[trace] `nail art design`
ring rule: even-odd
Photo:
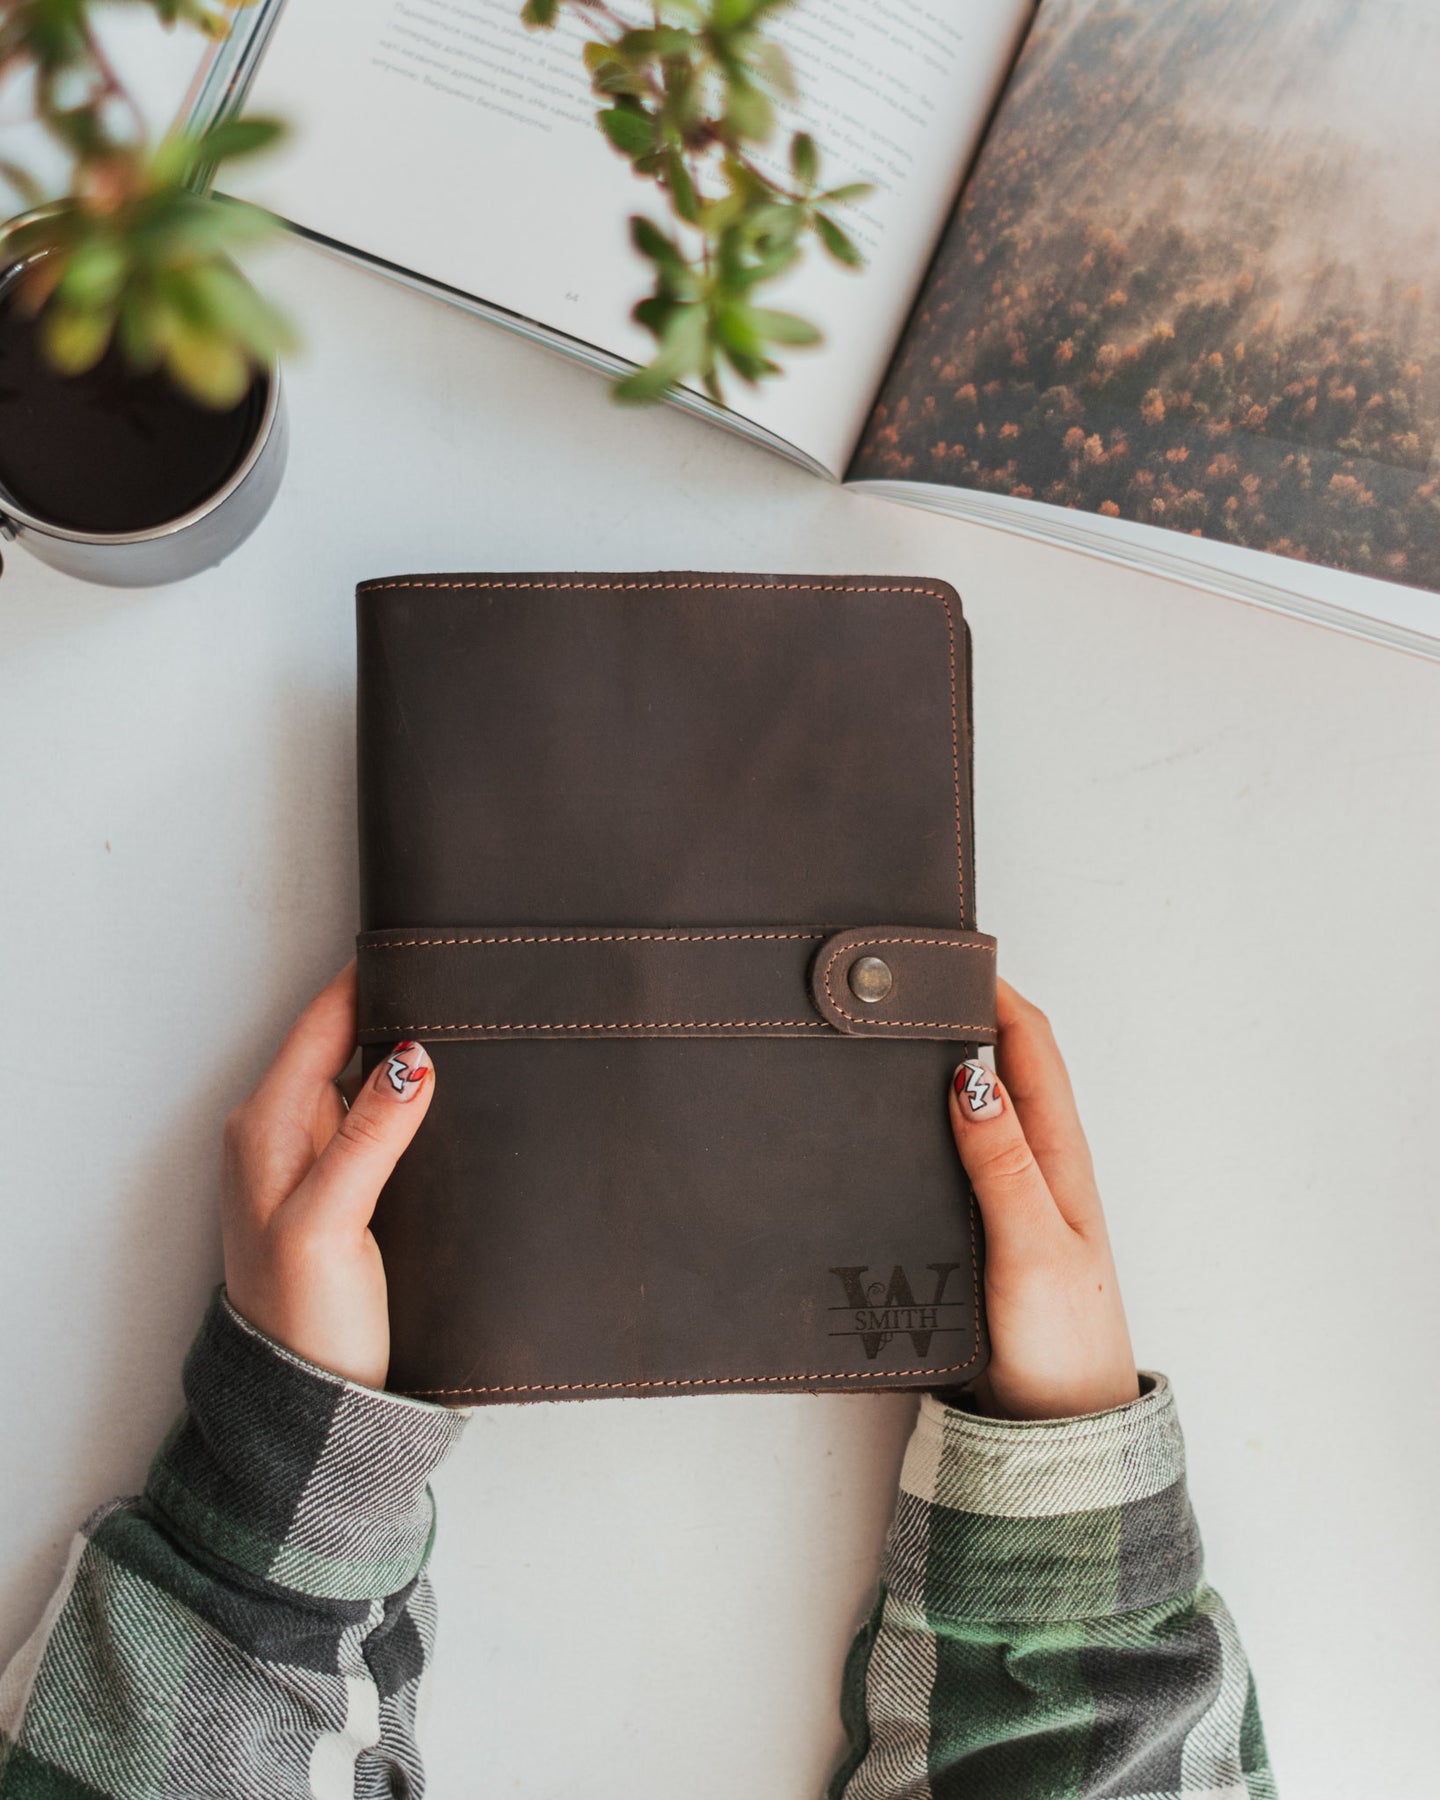
[[[401,1102],[409,1101],[417,1096],[431,1066],[427,1053],[415,1040],[405,1040],[398,1044],[389,1055],[384,1066],[382,1085],[387,1083],[394,1097]]]
[[[972,1119],[988,1119],[1003,1112],[1003,1100],[993,1074],[986,1065],[977,1060],[971,1060],[961,1065],[957,1071],[954,1082],[955,1091],[962,1105]]]

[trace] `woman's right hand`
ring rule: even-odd
[[[1057,1419],[1106,1410],[1137,1399],[1140,1387],[1092,1162],[1063,1060],[1045,1015],[1001,980],[998,1001],[999,1039],[996,1055],[999,1077],[978,1060],[960,1065],[948,1098],[952,1129],[983,1218],[986,1242],[986,1299],[992,1350],[990,1365],[971,1390],[984,1411],[1016,1419]]]

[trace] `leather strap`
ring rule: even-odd
[[[995,940],[982,934],[918,926],[870,927],[835,932],[788,927],[552,928],[483,926],[370,932],[357,937],[360,1042],[386,1044],[407,1036],[434,1041],[477,1039],[784,1036],[918,1037],[984,1044],[995,1040]],[[853,972],[861,959],[879,959],[883,972],[868,964],[869,984]],[[864,1001],[856,995],[882,987],[882,998]]]

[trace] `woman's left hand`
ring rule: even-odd
[[[226,1122],[222,1219],[226,1286],[230,1302],[245,1319],[284,1347],[320,1367],[370,1387],[383,1387],[388,1368],[389,1340],[385,1276],[378,1246],[369,1226],[381,1189],[429,1109],[434,1068],[424,1048],[410,1040],[400,1044],[379,1064],[347,1110],[334,1081],[352,1058],[356,1037],[356,980],[353,960],[306,1007],[253,1093],[232,1112]]]

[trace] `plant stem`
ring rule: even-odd
[[[588,23],[599,17],[603,17],[618,31],[623,32],[632,29],[630,23],[614,12],[604,0],[561,0],[564,4],[580,18]],[[659,23],[657,10],[656,23]]]
[[[107,99],[119,99],[127,108],[134,123],[138,140],[144,142],[149,136],[148,122],[134,96],[122,80],[95,35],[92,22],[86,17],[82,25],[82,33],[87,51],[100,78],[100,86],[91,104],[98,108]]]

